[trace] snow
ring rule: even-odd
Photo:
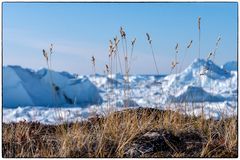
[[[163,83],[165,91],[172,95],[189,94],[187,93],[192,94],[192,92],[197,92],[200,96],[205,97],[210,95],[208,94],[217,95],[220,93],[222,93],[230,91],[230,92],[237,89],[237,75],[236,73],[226,72],[221,68],[215,64],[211,61],[207,61],[200,59],[196,59],[193,63],[182,72],[178,74],[168,75],[170,76],[165,77]],[[218,96],[209,96],[212,97],[205,100],[206,101],[223,101],[221,100],[223,99]],[[203,69],[203,66],[208,66],[209,70],[203,75],[200,75]],[[235,97],[236,95],[230,94],[232,95],[221,95],[224,96],[229,96],[230,99]],[[195,88],[195,91],[192,90],[194,86],[196,87],[200,87],[199,89]]]
[[[206,92],[203,88],[199,87],[188,86],[184,88],[183,92],[179,95],[172,97],[171,101],[182,102],[180,101],[189,102],[220,102],[225,100],[227,99],[223,97],[220,95],[216,95]]]
[[[150,107],[163,109],[170,108],[173,110],[179,110],[184,113],[198,115],[202,112],[203,107],[206,118],[212,117],[218,119],[224,116],[231,116],[237,114],[237,94],[238,90],[237,85],[237,72],[234,68],[233,62],[229,62],[220,67],[211,61],[206,61],[202,59],[195,59],[186,69],[179,73],[166,75],[129,75],[129,89],[124,90],[126,77],[119,73],[106,76],[97,74],[95,75],[86,75],[78,76],[65,72],[57,72],[53,71],[49,72],[46,68],[38,71],[34,71],[14,66],[8,66],[3,68],[3,121],[7,122],[23,120],[31,121],[35,120],[44,123],[48,123],[52,124],[59,123],[63,121],[79,121],[96,114],[105,115],[105,112],[125,109],[126,103],[130,108],[141,107]],[[51,77],[54,83],[59,89],[56,94],[58,105],[54,104],[52,100]],[[200,75],[205,68],[208,68],[204,74]],[[187,111],[184,110],[186,105]]]

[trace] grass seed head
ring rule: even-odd
[[[120,41],[117,36],[114,38],[114,46],[117,48],[119,41]]]
[[[110,40],[109,43],[109,57],[111,57],[114,50],[113,42]]]
[[[146,32],[147,39],[149,43],[150,45],[152,41],[150,35],[147,33]]]
[[[113,44],[112,40],[109,40],[109,46],[112,47],[113,45]]]
[[[178,44],[177,42],[175,49],[176,53],[178,53]]]
[[[177,64],[180,64],[176,61],[172,61],[171,68],[174,69],[175,68]]]
[[[221,39],[221,36],[219,36],[216,43],[216,45],[217,47]]]
[[[50,54],[54,53],[53,52],[53,44],[51,44],[50,47]]]
[[[201,17],[198,17],[198,29],[200,30],[201,21]]]
[[[118,39],[117,35],[115,38],[114,36],[114,41],[115,43]]]
[[[43,55],[48,62],[48,54],[43,48]]]
[[[120,33],[122,38],[126,38],[126,34],[122,27],[120,27]]]
[[[109,68],[107,64],[105,65],[107,73],[109,73]]]
[[[192,44],[193,40],[192,39],[187,47],[188,48],[190,48]]]
[[[208,55],[207,60],[211,60],[210,59],[213,54],[211,51]]]
[[[137,38],[134,38],[131,43],[133,47],[135,45],[136,39]]]
[[[92,62],[95,67],[95,58],[96,57],[92,56]]]
[[[221,39],[221,38],[220,34],[216,42],[216,44],[213,55],[214,57],[216,55],[216,51],[218,47],[219,43]]]

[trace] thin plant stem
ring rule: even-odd
[[[126,101],[126,105],[128,108],[129,103],[128,105],[129,101],[129,77],[128,62],[128,56],[127,45],[127,41],[125,36],[124,40],[125,38],[125,47],[126,51],[125,60],[125,68],[126,82],[126,99],[127,97]]]
[[[157,65],[155,55],[153,48],[152,43],[150,45],[152,53],[152,54],[154,61],[155,67],[158,75],[159,75],[159,71]]]
[[[124,76],[124,100],[126,100],[126,81]],[[125,55],[127,54],[125,53],[125,47],[124,47],[124,43],[123,43],[123,36],[122,36],[122,48],[123,48],[124,58],[125,59]],[[126,61],[124,61],[125,62],[125,71],[126,71]],[[126,72],[125,72],[126,75]],[[124,105],[126,107],[126,106]],[[125,103],[124,104],[125,104]]]

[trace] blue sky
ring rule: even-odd
[[[128,43],[135,37],[137,38],[133,61],[132,74],[152,74],[156,73],[150,49],[146,39],[146,31],[151,35],[158,65],[160,73],[165,74],[169,73],[171,62],[174,58],[176,43],[179,43],[180,64],[184,56],[183,68],[190,64],[198,55],[198,39],[197,20],[198,16],[202,16],[201,25],[201,58],[206,58],[209,52],[213,50],[218,36],[221,35],[222,39],[216,55],[215,62],[220,65],[224,64],[226,61],[237,60],[237,3],[3,3],[3,65],[20,65],[24,67],[36,69],[46,67],[46,63],[42,55],[42,49],[47,49],[51,42],[54,44],[54,54],[52,60],[53,68],[59,71],[63,70],[81,74],[92,74],[91,57],[93,54],[96,58],[96,69],[98,73],[103,73],[104,66],[108,61],[108,46],[109,42],[115,35],[119,35],[119,27],[123,26],[127,34]],[[193,44],[186,54],[186,47],[190,40],[193,40]],[[122,49],[119,54],[123,55]]]

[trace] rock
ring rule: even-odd
[[[186,149],[186,145],[184,141],[182,141],[180,137],[175,136],[171,131],[168,131],[164,129],[158,129],[156,130],[146,131],[138,135],[127,145],[124,151],[124,156],[127,157],[145,157],[143,156],[150,153],[163,152],[161,151],[172,152],[181,152],[181,151]]]

